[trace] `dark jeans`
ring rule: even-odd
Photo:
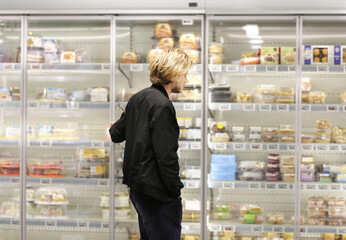
[[[139,226],[140,230],[141,240],[180,240],[181,234],[182,208],[182,202],[181,198],[172,201],[167,203],[159,201],[147,195],[138,192],[131,189],[130,192],[130,198],[138,214],[138,218]]]

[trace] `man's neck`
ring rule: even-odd
[[[168,95],[169,97],[171,93],[172,93],[171,84],[171,83],[168,84],[162,86],[165,88],[165,89]]]

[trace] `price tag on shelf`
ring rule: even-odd
[[[289,65],[288,68],[288,72],[295,72],[296,70],[296,66],[294,65]]]
[[[338,105],[328,105],[327,108],[327,112],[339,112],[339,108]]]
[[[130,71],[135,72],[139,72],[143,71],[143,65],[141,64],[131,64],[130,67]]]
[[[262,150],[262,144],[258,143],[251,143],[250,146],[250,150]]]
[[[303,144],[302,146],[302,150],[305,151],[313,151],[313,145],[309,144]]]
[[[320,72],[328,72],[329,70],[329,66],[317,66],[317,71]]]
[[[210,72],[222,72],[222,65],[219,65],[213,64],[208,66],[210,67],[209,68]]]
[[[343,190],[346,190],[346,185],[343,185]]]
[[[36,109],[39,108],[39,103],[35,101],[28,101],[28,108],[32,109]]]
[[[41,178],[40,180],[40,184],[43,185],[51,185],[52,183],[52,179],[50,178]]]
[[[346,145],[341,145],[341,151],[346,151]]]
[[[226,65],[226,72],[238,72],[239,70],[239,69],[238,65]]]
[[[220,102],[219,106],[219,110],[222,111],[230,111],[231,109],[231,104],[221,104]]]
[[[18,219],[11,219],[11,225],[20,225],[20,220]]]
[[[92,148],[103,148],[104,146],[104,142],[102,141],[92,141]]]
[[[334,184],[330,186],[331,188],[331,190],[340,191],[342,189],[341,186],[342,185],[334,185]]]
[[[278,183],[278,190],[288,190],[289,188],[289,184],[287,183]]]
[[[185,150],[190,148],[187,146],[189,146],[187,142],[179,142],[179,149],[185,149]]]
[[[256,109],[256,105],[254,104],[243,104],[243,111],[255,111]]]
[[[265,184],[266,188],[266,189],[271,190],[276,190],[277,188],[277,184],[275,183],[267,183]]]
[[[312,184],[306,184],[306,190],[316,190],[316,185]]]
[[[8,71],[15,70],[15,65],[12,63],[4,63],[3,65],[3,69],[4,71]]]
[[[259,183],[249,183],[249,189],[260,189],[261,188],[261,184]]]
[[[316,148],[317,151],[327,151],[327,145],[317,145]]]
[[[79,102],[67,102],[67,108],[70,109],[79,109]]]
[[[196,105],[194,104],[184,104],[183,107],[184,111],[192,111],[196,110]]]
[[[223,231],[226,232],[235,232],[236,230],[235,226],[233,225],[224,225],[223,227]]]
[[[264,227],[262,226],[252,226],[251,231],[255,233],[262,233],[264,231]]]
[[[21,183],[20,182],[20,178],[18,177],[11,177],[10,179],[10,183],[15,184]]]
[[[182,224],[182,230],[190,230],[190,226],[185,224]]]
[[[266,68],[266,72],[277,72],[278,70],[278,66],[276,65],[267,65]]]
[[[307,112],[311,112],[311,105],[302,105],[301,108],[301,110]]]
[[[101,224],[101,228],[105,229],[109,229],[109,222],[102,222]]]
[[[244,70],[246,72],[256,72],[256,66],[254,65],[245,65]]]
[[[52,140],[41,140],[40,142],[40,146],[43,147],[52,147]]]
[[[186,188],[198,188],[199,182],[197,181],[186,181]]]
[[[108,186],[109,184],[109,180],[107,179],[98,179],[98,186]]]
[[[289,111],[289,105],[287,104],[277,104],[277,111]]]
[[[222,231],[222,225],[210,225],[209,230],[212,232],[218,232]]]
[[[340,146],[338,145],[330,145],[328,146],[330,151],[340,151]]]
[[[323,185],[321,184],[318,185],[318,190],[329,190],[329,186],[324,184]]]
[[[201,142],[191,142],[191,149],[196,150],[200,150],[201,148]]]
[[[300,227],[300,232],[303,233],[307,233],[308,232],[308,228],[306,227]]]
[[[182,21],[182,25],[193,25],[194,23],[193,19],[183,19]]]
[[[50,227],[56,227],[57,225],[57,221],[51,220],[46,220],[45,222],[45,226]]]
[[[245,144],[243,143],[234,143],[233,149],[236,150],[245,150]]]
[[[273,226],[273,228],[272,232],[280,233],[284,233],[285,231],[285,227],[279,226]]]
[[[346,105],[343,105],[343,112],[346,112]]]
[[[34,70],[42,70],[42,64],[41,64],[35,63],[37,64],[31,64],[29,65],[29,69]]]
[[[234,189],[235,187],[235,186],[234,182],[222,182],[222,188],[225,189]]]
[[[227,148],[227,147],[226,143],[214,143],[214,149],[217,150],[226,150]]]
[[[346,228],[344,227],[342,228],[337,228],[337,234],[346,234]]]
[[[89,222],[78,222],[77,225],[78,228],[89,228]]]
[[[271,106],[273,105],[270,104],[260,104],[260,111],[271,111],[272,110]]]
[[[300,187],[301,190],[304,190],[305,189],[305,185],[303,184],[301,184]]]
[[[110,70],[110,64],[102,64],[102,70]]]
[[[279,150],[279,144],[268,144],[267,146],[268,150]]]
[[[189,70],[189,72],[196,72],[197,70],[197,66],[194,64]]]
[[[288,144],[288,150],[295,151],[295,145],[293,144]]]

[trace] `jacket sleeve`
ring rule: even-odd
[[[179,168],[178,157],[177,153],[178,145],[179,130],[176,121],[174,109],[169,106],[165,105],[157,110],[153,116],[151,123],[151,133],[155,157],[157,161],[159,173],[162,182],[167,189],[170,196],[175,199],[179,197],[181,193],[179,190],[183,188],[183,184],[180,180],[179,173]]]
[[[111,140],[115,143],[124,142],[122,141],[126,140],[126,112],[123,112],[119,120],[113,124],[109,131],[111,138]]]

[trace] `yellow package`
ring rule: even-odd
[[[323,235],[323,239],[326,240],[334,240],[335,238],[335,234],[328,233],[324,233]]]
[[[294,237],[294,233],[283,233],[283,237],[285,240],[288,239],[293,239]]]

